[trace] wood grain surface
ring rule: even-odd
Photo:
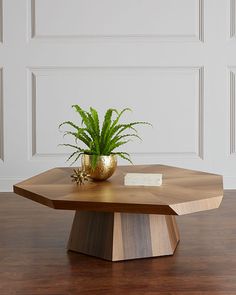
[[[87,183],[83,186],[76,186],[71,180],[72,168],[55,168],[33,177],[14,186],[14,192],[20,195],[47,206],[57,209],[80,210],[110,212],[125,212],[174,215],[181,215],[211,209],[218,208],[221,202],[223,195],[223,183],[222,176],[208,173],[179,168],[162,165],[136,165],[132,166],[119,166],[114,174],[108,181]],[[128,172],[153,173],[159,173],[163,174],[163,183],[161,187],[128,186],[124,186],[124,175]]]
[[[235,253],[236,245],[236,191],[225,191],[225,197],[219,209],[176,217],[181,235],[181,240],[173,256],[166,256],[155,258],[124,261],[114,263],[89,256],[72,252],[66,252],[65,248],[74,213],[70,211],[59,211],[39,205],[31,201],[9,193],[0,194],[0,295],[104,295],[108,294],[157,295],[236,295],[236,257]]]
[[[67,248],[70,250],[98,257],[108,260],[113,261],[125,260],[158,256],[172,255],[179,241],[179,235],[177,225],[174,216],[156,215],[128,213],[96,212],[77,211],[75,215],[68,244]]]
[[[76,212],[75,215],[67,247],[69,251],[70,250],[102,258],[109,260],[112,260],[113,231],[113,213],[107,212],[86,212]]]

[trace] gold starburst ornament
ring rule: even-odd
[[[86,184],[85,183],[85,181],[89,181],[90,180],[89,175],[85,170],[79,168],[77,169],[73,169],[73,173],[74,172],[71,176],[72,180],[72,182],[74,182],[78,185]]]

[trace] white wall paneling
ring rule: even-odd
[[[0,0],[0,43],[3,42],[3,2],[4,1]]]
[[[0,0],[0,71],[0,191],[12,190],[12,184],[52,167],[70,165],[64,161],[71,151],[57,145],[63,142],[62,134],[58,130],[59,123],[67,119],[78,120],[78,115],[72,110],[71,105],[77,103],[86,108],[93,105],[102,115],[108,107],[124,108],[130,106],[134,111],[124,118],[150,121],[154,127],[139,127],[143,142],[134,141],[125,148],[131,153],[134,164],[158,163],[224,174],[225,188],[236,188],[236,103],[235,99],[236,47],[236,0],[98,0]],[[127,164],[122,159],[118,164]]]
[[[228,122],[228,127],[227,132],[228,134],[227,139],[228,137],[227,148],[227,153],[224,158],[223,162],[224,164],[223,168],[225,172],[225,176],[224,180],[226,188],[236,188],[235,184],[236,180],[235,173],[236,150],[236,95],[235,91],[236,83],[236,76],[235,78],[236,72],[236,66],[232,65],[228,67],[227,66],[228,76],[228,97],[229,103],[227,104],[228,110],[229,119]]]
[[[62,135],[55,133],[60,122],[72,117],[72,112],[70,105],[78,103],[83,105],[92,105],[102,111],[103,106],[122,108],[128,106],[134,109],[136,115],[135,119],[150,121],[156,127],[152,128],[145,128],[142,145],[136,143],[131,146],[130,153],[141,154],[150,154],[154,157],[203,158],[203,68],[186,67],[174,68],[168,67],[164,68],[160,67],[81,67],[79,68],[48,68],[30,69],[30,79],[31,83],[29,93],[33,94],[29,99],[32,111],[29,116],[31,128],[30,133],[30,154],[34,157],[44,157],[57,156],[63,151],[56,146],[62,142]],[[47,109],[53,110],[56,106],[57,112],[53,115]],[[181,112],[182,119],[178,120]],[[86,104],[82,98],[86,98]]]
[[[235,104],[235,70],[236,69],[232,68],[230,70],[230,129],[229,127],[230,133],[230,155],[235,155],[236,153],[236,149],[235,142],[236,134],[235,117],[236,113]]]
[[[30,9],[31,13],[31,38],[48,38],[52,39],[59,38],[101,38],[112,37],[125,38],[138,37],[174,40],[179,39],[192,41],[194,40],[203,41],[204,36],[203,31],[203,0],[142,0],[137,2],[136,0],[122,0],[118,1],[114,0],[49,0],[31,0],[31,5]]]
[[[231,38],[235,37],[236,27],[236,18],[235,20],[236,15],[236,11],[235,0],[230,0],[230,36]]]
[[[2,161],[3,163],[4,157],[4,121],[3,102],[3,69],[0,68],[0,166]]]

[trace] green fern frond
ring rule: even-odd
[[[133,164],[132,160],[130,159],[130,155],[128,153],[118,152],[113,153],[116,155],[117,155],[126,160],[132,164]],[[126,155],[128,154],[128,156]]]
[[[123,141],[117,142],[113,144],[111,144],[107,152],[107,156],[108,155],[115,149],[121,146],[122,145],[123,145],[129,142],[131,140],[125,140],[127,141]]]
[[[99,117],[96,109],[95,109],[91,107],[90,108],[91,116],[92,116],[94,123],[94,127],[95,125],[96,132],[99,137],[100,134]]]
[[[86,146],[90,147],[90,145],[91,139],[89,138],[85,138],[87,137],[83,135],[85,134],[81,135],[83,134],[77,134],[79,133],[69,131],[65,131],[63,137],[68,136],[66,135],[71,135],[75,137],[76,143],[79,140],[83,142]]]
[[[122,124],[124,125],[123,128],[122,128],[118,131],[116,135],[119,135],[120,134],[127,129],[132,129],[133,131],[133,128],[136,132],[136,129],[132,126],[139,125],[148,125],[152,126],[153,125],[147,122],[139,121],[141,122],[136,121],[138,122],[127,123],[129,124]]]
[[[70,147],[76,149],[80,151],[83,150],[83,149],[77,146],[70,144],[60,144],[57,146],[63,146]]]
[[[76,151],[72,153],[66,160],[66,162],[67,162],[77,154],[78,154],[78,151]]]
[[[69,165],[72,166],[76,161],[77,163],[77,161],[84,153],[85,152],[80,152],[82,153],[79,153],[72,163]]]
[[[80,129],[77,125],[70,121],[66,121],[62,122],[59,126],[59,130],[63,125],[68,125],[76,129],[76,130]]]
[[[105,141],[108,132],[109,132],[110,127],[112,122],[112,118],[113,112],[116,112],[117,114],[117,110],[111,108],[107,110],[105,114],[103,123],[101,131],[100,142],[100,149],[102,153],[103,151],[104,146],[106,139]]]
[[[67,126],[72,128],[72,130],[66,130],[63,136],[71,135],[75,138],[76,145],[71,144],[67,143],[62,145],[76,149],[69,157],[67,160],[75,159],[72,164],[76,162],[82,154],[92,155],[92,165],[94,169],[97,164],[99,156],[104,155],[116,154],[118,156],[132,163],[129,153],[120,151],[116,152],[115,149],[129,142],[133,138],[141,139],[137,133],[137,129],[135,127],[139,125],[151,125],[150,123],[141,121],[126,123],[128,124],[120,123],[119,122],[122,116],[126,111],[132,111],[128,108],[125,108],[119,112],[115,109],[109,108],[105,113],[102,124],[100,128],[99,116],[97,110],[91,107],[90,107],[89,111],[84,110],[78,105],[74,105],[72,106],[79,115],[82,120],[81,126],[76,125],[73,121],[65,121],[59,125],[59,129],[63,126]],[[77,145],[80,142],[84,143],[88,147],[85,149]],[[129,129],[136,133],[127,133]],[[114,112],[116,115],[114,119],[113,118]],[[129,140],[122,140],[126,138]]]
[[[114,121],[111,127],[111,129],[118,124],[119,121],[122,115],[127,111],[133,111],[129,108],[127,108],[123,109],[120,113],[118,113],[117,117]]]

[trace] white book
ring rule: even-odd
[[[162,174],[152,173],[127,173],[125,176],[124,180],[124,184],[127,186],[161,186],[162,184]]]

